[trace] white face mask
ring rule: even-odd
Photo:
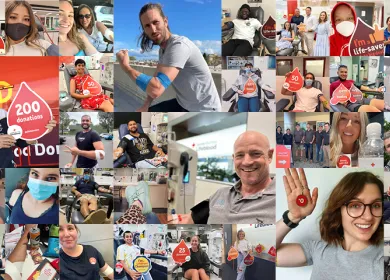
[[[349,21],[344,21],[336,25],[336,30],[342,35],[346,37],[347,37],[351,36],[354,30],[355,26],[355,24]]]

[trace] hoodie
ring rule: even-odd
[[[336,8],[340,6],[341,5],[345,5],[349,7],[351,9],[354,16],[354,23],[356,27],[357,21],[357,16],[355,10],[350,4],[343,2],[338,2],[334,7],[331,12],[331,19],[332,25],[334,32],[334,34],[329,37],[330,43],[330,56],[350,56],[348,45],[352,35],[347,37],[344,36],[339,33],[336,29],[334,14],[336,10]],[[345,45],[346,46],[343,50],[342,52],[342,49]]]

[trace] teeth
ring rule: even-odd
[[[344,132],[344,135],[348,136],[352,136],[352,133],[348,133]]]
[[[372,226],[370,225],[372,224],[366,225],[360,224],[356,224],[357,227],[361,228],[366,229]]]
[[[60,27],[68,28],[70,25],[62,25],[64,24],[60,25]]]
[[[245,172],[251,172],[255,170],[256,169],[241,169]]]

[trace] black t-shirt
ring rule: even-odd
[[[210,261],[207,254],[202,250],[203,251],[199,250],[197,252],[193,252],[191,247],[190,249],[191,255],[190,261],[186,262],[182,264],[182,268],[184,272],[188,270],[189,269],[198,269],[203,268],[208,276],[209,274],[210,276]]]
[[[283,144],[286,145],[292,145],[293,143],[293,135],[291,134],[284,134],[283,137]]]
[[[82,131],[78,132],[75,137],[76,143],[77,148],[84,151],[95,151],[95,149],[93,145],[93,143],[100,141],[101,141],[100,137],[95,131],[91,130],[85,133]],[[77,161],[77,168],[92,168],[97,164],[97,160],[90,159],[79,155]]]
[[[322,144],[322,141],[324,137],[324,131],[316,131],[315,138],[316,136],[316,144]]]
[[[93,247],[89,245],[83,245],[83,251],[79,257],[73,257],[66,255],[62,249],[60,251],[60,280],[93,280],[100,279],[99,271],[105,264],[105,262],[100,252],[99,252]]]
[[[324,140],[324,145],[329,145],[330,141],[329,143],[330,137],[330,129],[327,133],[324,129],[323,133],[325,134],[323,134]]]
[[[94,190],[98,188],[99,187],[97,183],[89,180],[87,181],[83,179],[79,179],[74,185],[81,194],[90,194],[95,195]]]
[[[280,133],[276,132],[276,141],[277,145],[283,145],[283,133]]]
[[[132,162],[135,163],[141,161],[145,159],[150,159],[154,157],[156,152],[152,148],[154,144],[152,142],[148,136],[144,133],[140,133],[138,137],[128,134],[122,138],[118,146],[118,147],[122,147],[123,150],[127,152],[130,157]]]

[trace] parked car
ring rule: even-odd
[[[96,14],[96,20],[106,25],[110,25],[112,26],[114,25],[113,8],[114,7],[100,6],[95,6],[94,10]]]
[[[106,140],[113,140],[113,134],[107,133],[102,133],[101,132],[100,137]]]

